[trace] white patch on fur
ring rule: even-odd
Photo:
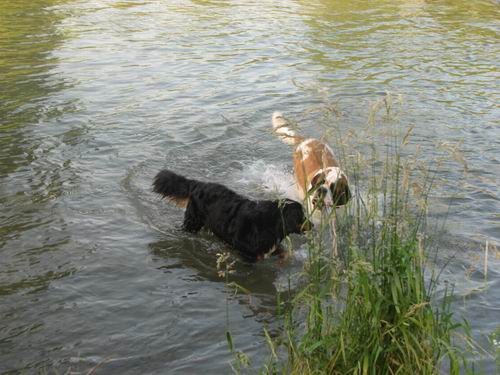
[[[288,125],[288,122],[281,112],[274,112],[272,116],[272,121],[273,129],[274,129]]]
[[[302,153],[302,161],[306,160],[309,156],[312,151],[312,148],[308,145],[314,141],[314,139],[306,139],[298,145],[296,151]]]
[[[336,182],[341,177],[343,173],[340,168],[336,167],[329,167],[324,170],[328,170],[328,171],[325,177],[327,177],[325,179],[328,185],[332,185],[331,184]]]
[[[327,194],[324,199],[324,203],[327,208],[329,208],[333,206],[334,204],[333,196],[331,191],[328,187],[327,190]]]
[[[288,126],[290,125],[288,121],[281,112],[274,112],[272,116],[272,125],[274,131],[284,143],[291,145],[295,145],[295,141],[296,133]]]
[[[315,141],[316,140],[312,138],[308,138],[301,142],[299,146],[298,145],[298,149],[301,148],[306,147],[310,149],[310,148],[309,144]]]
[[[318,170],[313,176],[311,179],[311,182],[318,174],[325,173],[326,173],[325,178],[326,183],[325,185],[328,189],[329,191],[329,186],[333,183],[337,181],[343,174],[343,173],[340,168],[336,167],[329,167],[327,168]],[[312,183],[310,182],[309,182],[307,190],[309,191],[312,187]]]

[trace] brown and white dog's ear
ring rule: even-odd
[[[325,181],[325,175],[322,173],[318,173],[312,178],[311,183],[311,190],[324,183]]]
[[[346,204],[351,198],[351,194],[348,183],[347,178],[342,172],[340,176],[336,181],[330,185],[330,189],[332,193],[332,199],[336,207],[341,206]]]

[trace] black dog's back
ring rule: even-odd
[[[183,227],[187,231],[196,232],[205,227],[246,256],[252,258],[258,258],[279,244],[284,237],[290,233],[299,233],[302,229],[302,224],[306,221],[301,205],[293,201],[273,201],[267,200],[253,201],[238,194],[224,186],[216,183],[207,183],[195,180],[191,180],[167,170],[163,170],[157,174],[153,183],[154,191],[172,200],[178,205],[186,208]]]

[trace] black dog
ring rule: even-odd
[[[254,260],[263,258],[265,254],[271,251],[280,250],[280,243],[289,233],[301,233],[311,228],[311,224],[306,218],[301,204],[288,199],[280,200],[251,200],[240,195],[222,185],[215,183],[207,183],[186,178],[167,170],[162,170],[156,176],[153,183],[154,191],[171,200],[180,207],[186,208],[183,225],[183,229],[194,233],[204,227],[239,251],[247,258]]]

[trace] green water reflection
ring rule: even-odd
[[[52,52],[64,42],[65,36],[57,29],[64,16],[57,7],[65,1],[38,1],[0,1],[0,74],[1,80],[0,103],[0,203],[2,210],[0,225],[0,248],[10,244],[4,253],[3,267],[0,271],[0,294],[12,294],[24,289],[35,290],[46,287],[50,280],[59,278],[69,274],[66,270],[48,270],[44,254],[68,243],[68,234],[64,232],[65,223],[51,207],[55,198],[61,195],[63,180],[61,169],[48,160],[47,156],[55,147],[54,141],[37,134],[38,128],[44,126],[44,122],[60,113],[52,108],[48,98],[68,86],[52,71],[57,67],[58,59]],[[30,269],[29,276],[24,275],[23,267]]]
[[[14,171],[21,166],[28,164],[34,160],[35,156],[33,150],[35,146],[30,140],[26,138],[27,127],[37,124],[43,114],[48,110],[43,103],[47,96],[62,89],[64,84],[61,80],[53,79],[52,69],[57,65],[58,59],[52,55],[52,51],[58,47],[64,40],[64,36],[58,31],[57,26],[64,16],[54,8],[64,1],[44,1],[36,0],[34,1],[0,1],[0,73],[2,90],[0,90],[0,177]]]

